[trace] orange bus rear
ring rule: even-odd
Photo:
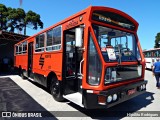
[[[144,58],[137,35],[138,23],[133,18],[121,11],[112,8],[96,6],[91,6],[86,9],[32,36],[20,42],[15,45],[15,67],[17,67],[22,78],[26,77],[46,87],[50,90],[53,97],[56,101],[61,101],[65,98],[79,105],[88,109],[103,108],[107,108],[115,105],[132,98],[145,92],[147,81],[144,80],[145,62]]]

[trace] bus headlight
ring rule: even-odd
[[[143,86],[143,90],[146,89],[146,85],[144,83]]]
[[[117,94],[113,94],[113,101],[116,101],[118,97]]]
[[[112,100],[112,96],[110,94],[107,98],[107,101],[109,104]]]
[[[140,90],[143,90],[143,85],[141,85],[140,88]]]

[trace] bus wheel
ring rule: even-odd
[[[61,101],[65,100],[64,99],[62,95],[62,87],[60,86],[62,86],[59,80],[58,80],[54,78],[52,78],[50,89],[52,95],[55,100],[60,102]]]

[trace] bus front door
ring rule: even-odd
[[[33,66],[33,42],[29,42],[31,43],[28,43],[28,77],[33,78],[32,68]]]
[[[79,73],[80,65],[80,63],[82,59],[82,51],[75,47],[75,29],[70,29],[72,30],[65,31],[65,35],[64,37],[65,41],[64,44],[65,44],[64,46],[65,50],[64,54],[65,54],[64,56],[65,60],[64,58],[65,67],[64,71],[65,75],[64,77],[65,81],[65,86],[64,95],[72,94],[75,93],[79,93],[77,94],[81,93],[81,90],[82,80]]]

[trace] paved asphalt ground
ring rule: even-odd
[[[4,118],[0,117],[0,120],[30,120],[31,118],[13,118],[18,114],[13,114],[15,112],[23,113],[24,117],[27,114],[28,117],[30,112],[34,112],[38,115],[46,116],[48,117],[40,118],[36,118],[36,119],[49,120],[63,119],[68,120],[74,119],[78,120],[78,119],[82,120],[99,119],[107,119],[120,120],[118,119],[127,120],[137,120],[141,119],[150,120],[156,120],[160,119],[160,94],[160,90],[155,87],[156,81],[155,83],[155,79],[152,75],[151,71],[147,70],[146,69],[145,78],[147,80],[148,80],[147,88],[147,92],[144,94],[134,98],[130,100],[113,107],[106,110],[95,110],[87,111],[84,109],[66,100],[63,102],[56,102],[52,97],[46,90],[46,89],[41,86],[30,81],[21,79],[18,75],[2,76],[0,76],[0,112],[4,111],[11,112],[13,117],[11,118]],[[148,117],[152,115],[159,115],[158,117]],[[135,117],[130,117],[131,115]],[[0,116],[2,116],[1,112]]]

